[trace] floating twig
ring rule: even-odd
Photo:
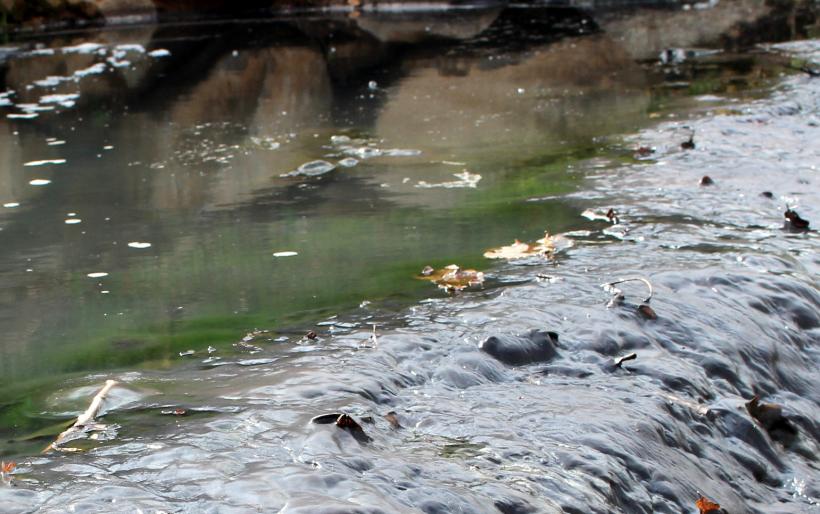
[[[44,454],[52,450],[67,450],[59,447],[62,444],[73,439],[73,435],[84,431],[86,426],[92,424],[94,420],[97,416],[108,393],[118,382],[114,380],[107,380],[105,384],[95,396],[86,411],[81,414],[73,425],[66,430],[59,434],[55,441],[48,445],[43,451]]]
[[[643,303],[649,303],[653,295],[653,287],[651,283],[648,279],[641,277],[631,277],[627,278],[621,279],[615,281],[606,283],[600,286],[607,290],[613,291],[617,295],[621,293],[617,288],[613,287],[618,284],[635,281],[639,281],[644,283],[648,287],[649,295],[643,301]]]
[[[637,354],[634,352],[619,358],[615,359],[614,365],[618,368],[621,368],[624,362],[632,360],[634,360],[637,358]]]

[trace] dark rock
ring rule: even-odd
[[[554,332],[533,330],[525,334],[516,336],[491,336],[479,344],[479,348],[501,362],[511,365],[521,365],[549,361],[557,356],[558,334]]]

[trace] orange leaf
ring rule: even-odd
[[[14,470],[16,466],[15,462],[12,461],[7,463],[5,462],[0,462],[0,471],[5,474],[10,473]]]
[[[718,512],[721,508],[719,504],[715,503],[708,499],[702,496],[696,502],[696,506],[699,510],[701,514],[706,514]]]
[[[438,270],[434,270],[428,265],[417,278],[431,281],[437,284],[441,288],[451,292],[459,291],[469,286],[480,285],[484,282],[484,273],[470,269],[462,269],[454,263]]]

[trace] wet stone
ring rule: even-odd
[[[480,343],[479,348],[486,353],[503,363],[516,366],[549,361],[557,357],[558,334],[553,332],[533,330],[525,334],[516,336],[507,335],[491,336]]]

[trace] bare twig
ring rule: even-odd
[[[622,367],[623,363],[627,361],[633,360],[637,358],[637,354],[633,352],[625,356],[615,359],[614,366],[619,368]]]
[[[95,396],[86,411],[82,413],[71,427],[59,434],[55,441],[44,449],[42,453],[46,453],[52,450],[61,450],[60,445],[69,440],[73,434],[83,431],[84,427],[92,423],[98,414],[108,393],[119,382],[112,380],[107,380],[105,384]]]
[[[651,283],[648,279],[641,277],[628,277],[630,278],[619,279],[619,280],[602,284],[602,287],[607,288],[611,288],[615,289],[614,286],[622,283],[634,281],[638,281],[643,282],[647,286],[649,293],[648,297],[643,300],[643,303],[649,303],[653,295],[653,287]]]

